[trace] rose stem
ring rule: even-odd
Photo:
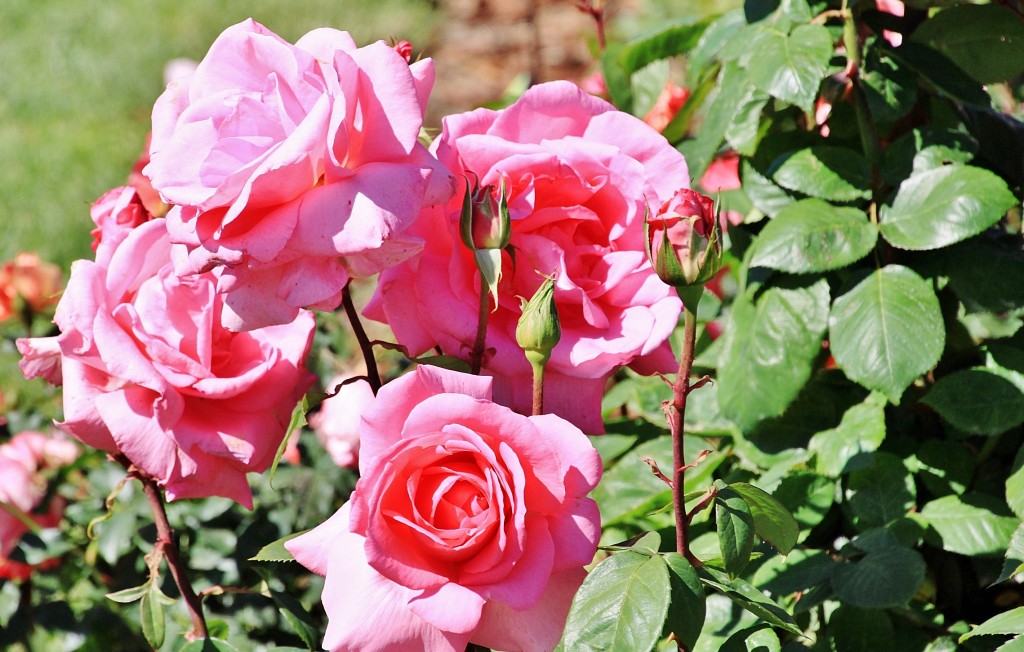
[[[679,292],[684,304],[684,330],[681,357],[676,379],[673,385],[673,399],[668,414],[673,447],[673,462],[672,485],[676,526],[676,551],[692,563],[697,562],[688,548],[688,533],[689,519],[686,513],[684,496],[685,468],[683,440],[685,432],[684,420],[687,397],[691,389],[689,381],[692,370],[695,351],[697,306],[703,293],[703,285],[679,288]]]
[[[480,273],[480,296],[478,316],[478,322],[476,336],[471,354],[471,370],[473,374],[478,375],[481,371],[484,352],[486,341],[486,333],[488,317],[490,305],[489,298],[490,292],[482,271]]]
[[[532,415],[536,416],[544,414],[543,401],[543,391],[545,364],[533,364],[533,371],[532,400]]]
[[[364,359],[367,369],[367,378],[372,390],[375,395],[382,385],[373,352],[372,346],[362,326],[357,312],[353,303],[350,291],[350,282],[344,286],[342,293],[342,301],[345,313],[352,327]]]
[[[129,467],[129,473],[138,478],[142,484],[153,513],[157,530],[157,545],[161,548],[173,578],[187,606],[193,626],[191,637],[195,639],[208,637],[208,631],[203,614],[201,602],[190,583],[176,543],[173,530],[169,523],[164,505],[162,493],[155,480],[137,469]],[[128,461],[124,458],[123,464]]]

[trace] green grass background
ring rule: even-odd
[[[291,42],[315,27],[328,26],[349,30],[359,44],[392,36],[424,44],[429,40],[436,15],[428,0],[255,0],[246,2],[222,0],[0,0],[0,263],[28,249],[65,267],[76,258],[91,257],[89,204],[108,189],[123,184],[148,132],[152,104],[163,89],[163,68],[167,60],[178,57],[202,58],[211,43],[224,28],[251,16]]]

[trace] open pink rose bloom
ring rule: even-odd
[[[422,650],[462,652],[469,641],[500,650],[550,650],[558,642],[573,595],[586,575],[582,567],[592,561],[600,529],[597,505],[585,495],[596,486],[601,474],[601,459],[584,434],[568,422],[553,415],[525,417],[491,401],[491,379],[424,366],[384,386],[362,418],[359,482],[350,500],[327,522],[285,544],[299,562],[327,578],[322,601],[329,617],[324,648],[337,651]]]
[[[546,409],[567,419],[588,433],[604,432],[599,407],[607,378],[617,369],[627,365],[641,372],[670,371],[676,366],[667,339],[677,323],[682,306],[674,291],[657,278],[644,252],[644,213],[656,210],[689,180],[685,159],[664,138],[639,119],[619,111],[568,82],[552,82],[531,88],[515,104],[501,111],[482,109],[445,118],[443,130],[433,147],[438,159],[460,178],[472,172],[483,186],[507,180],[512,227],[510,246],[516,257],[504,252],[498,306],[489,316],[484,371],[493,376],[496,401],[527,413],[531,404],[531,369],[515,338],[521,297],[531,298],[547,274],[555,276],[555,296],[562,334],[546,370],[544,401]],[[383,272],[367,316],[388,323],[399,341],[417,355],[438,345],[447,354],[468,359],[476,337],[480,278],[471,252],[461,244],[459,234],[461,191],[445,206],[425,209],[410,231],[425,240],[423,253]]]
[[[223,320],[233,331],[290,322],[302,305],[331,311],[339,305],[342,289],[352,276],[368,276],[417,252],[421,242],[403,234],[423,205],[446,201],[452,192],[450,176],[417,140],[435,73],[430,59],[411,64],[398,52],[381,41],[358,49],[347,33],[325,28],[309,32],[293,46],[250,19],[223,32],[192,75],[171,83],[154,108],[150,164],[143,170],[163,199],[174,206],[167,217],[172,241],[181,245],[175,255],[178,274],[218,270],[217,291],[226,295]]]
[[[18,340],[24,373],[64,380],[64,428],[90,446],[125,455],[134,465],[160,482],[170,498],[227,496],[250,508],[252,503],[246,473],[268,469],[282,439],[293,408],[314,378],[304,365],[314,327],[312,314],[302,311],[288,324],[234,334],[219,324],[223,304],[215,289],[216,280],[211,273],[180,278],[174,274],[164,219],[139,224],[120,241],[105,262],[77,261],[55,316],[60,336]]]

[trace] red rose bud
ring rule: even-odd
[[[393,48],[408,62],[410,63],[413,49],[412,44],[407,41],[403,40],[393,44]]]
[[[521,314],[516,330],[517,343],[524,351],[528,360],[534,367],[544,365],[550,357],[552,351],[559,341],[561,336],[560,324],[554,297],[554,278],[547,278],[529,301],[522,299]]]
[[[690,189],[680,189],[671,199],[664,204],[653,218],[648,213],[645,222],[647,253],[658,276],[667,284],[678,287],[702,284],[712,279],[721,267],[722,253],[718,220],[715,213],[714,200]]]
[[[504,178],[496,189],[493,184],[481,188],[474,174],[474,180],[471,185],[467,176],[467,188],[463,203],[460,225],[462,242],[473,251],[485,249],[503,249],[508,245],[510,234],[510,216],[508,206],[508,194]]]

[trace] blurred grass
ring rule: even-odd
[[[90,257],[88,205],[109,188],[123,184],[148,132],[151,106],[163,89],[163,67],[168,60],[178,57],[201,59],[214,39],[224,28],[251,16],[291,42],[313,28],[329,26],[350,31],[359,44],[394,37],[425,45],[430,38],[436,16],[430,0],[309,0],[252,0],[245,2],[222,0],[0,0],[0,261],[9,260],[17,251],[32,250],[66,268],[75,258]]]

